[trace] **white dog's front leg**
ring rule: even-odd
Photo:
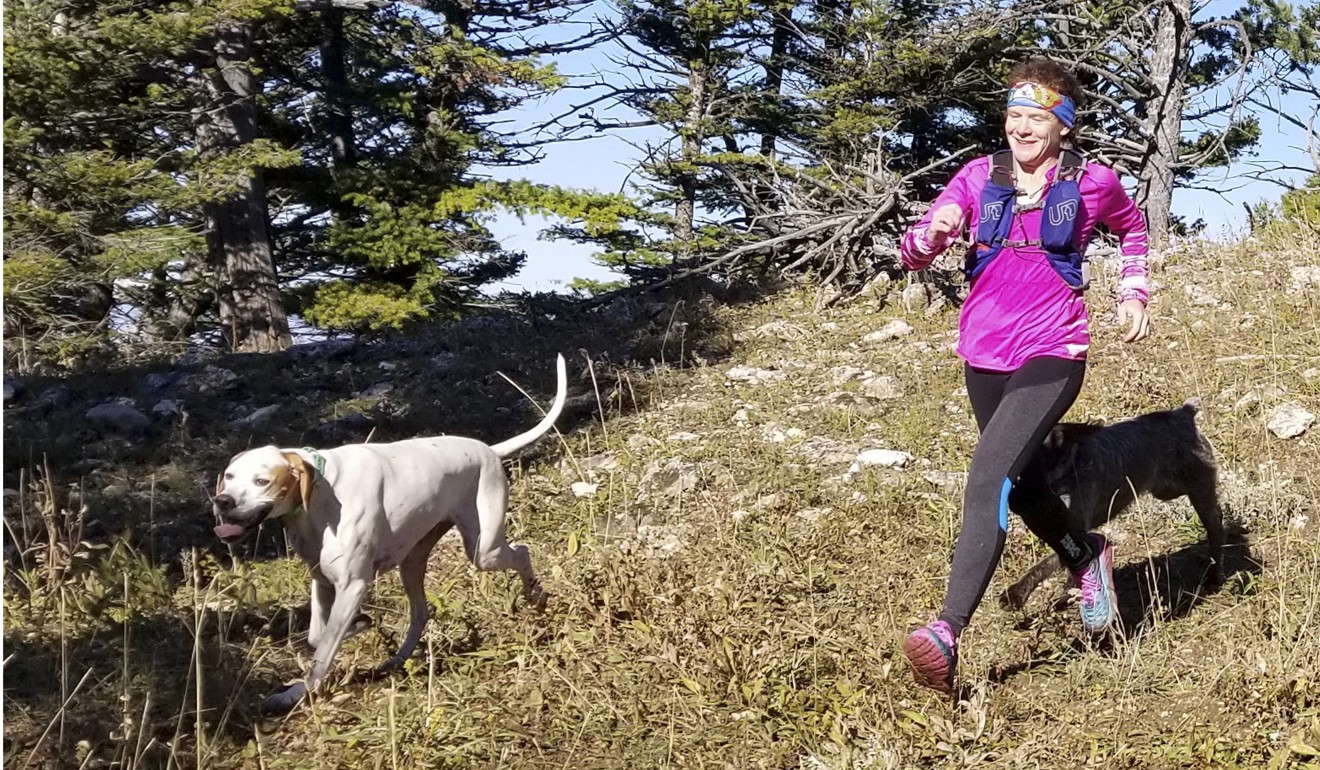
[[[313,579],[311,591],[311,617],[308,634],[308,644],[314,649],[318,647],[324,632],[335,597],[335,590],[332,584],[320,582]],[[351,623],[345,638],[350,638],[372,627],[373,623],[372,618],[364,613],[358,613]]]
[[[342,643],[349,634],[369,586],[369,580],[354,577],[345,585],[336,588],[333,604],[328,618],[315,652],[312,670],[308,680],[308,686],[313,692],[328,670]]]
[[[314,691],[327,672],[333,659],[342,643],[352,629],[363,599],[369,586],[369,580],[352,579],[347,585],[332,589],[333,599],[328,617],[319,631],[312,670],[306,682],[297,682],[270,696],[263,702],[262,710],[269,714],[284,713],[291,709],[310,691]],[[318,591],[314,587],[313,596]]]
[[[318,648],[335,598],[335,591],[333,585],[313,577],[311,582],[310,599],[311,616],[307,640],[309,645],[314,649]]]

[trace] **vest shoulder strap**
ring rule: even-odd
[[[1011,149],[1002,149],[992,154],[990,158],[990,180],[993,184],[1010,189],[1014,188],[1013,173],[1013,158]]]
[[[1085,156],[1075,149],[1062,149],[1058,169],[1055,177],[1060,180],[1071,181],[1079,178],[1087,163]]]
[[[1011,149],[1002,149],[992,154],[990,161],[990,181],[998,186],[1010,188],[1014,188],[1013,173],[1013,158]],[[1085,156],[1075,149],[1068,148],[1061,151],[1056,179],[1063,181],[1072,181],[1079,178],[1087,163]]]

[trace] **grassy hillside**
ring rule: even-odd
[[[1091,295],[1096,337],[1088,383],[1070,418],[1114,420],[1202,397],[1201,424],[1223,464],[1222,503],[1240,530],[1223,587],[1203,588],[1202,533],[1188,505],[1146,501],[1112,529],[1125,633],[1101,646],[1082,642],[1075,607],[1056,609],[1057,583],[1041,589],[1023,614],[1001,611],[992,598],[1042,553],[1016,521],[990,597],[963,638],[963,692],[955,703],[915,686],[897,648],[904,633],[939,608],[975,431],[952,347],[957,308],[938,300],[930,310],[901,282],[820,314],[812,294],[795,289],[750,303],[695,298],[533,324],[514,317],[307,357],[219,361],[239,382],[182,391],[188,416],[137,440],[101,436],[80,419],[90,402],[123,393],[150,410],[139,372],[70,381],[77,403],[55,411],[26,406],[6,412],[5,759],[8,767],[404,768],[421,767],[1057,768],[1314,767],[1320,754],[1320,534],[1315,509],[1320,428],[1286,441],[1264,427],[1278,402],[1320,410],[1320,242],[1281,239],[1222,248],[1188,247],[1156,270],[1155,337],[1136,347],[1120,343],[1104,275]],[[211,539],[207,492],[229,455],[246,446],[462,432],[494,441],[535,422],[536,412],[494,372],[503,370],[545,402],[556,349],[569,354],[574,398],[561,440],[549,438],[514,466],[510,536],[528,544],[552,601],[542,614],[522,605],[515,575],[473,573],[451,535],[438,548],[427,580],[434,621],[406,672],[374,680],[367,673],[394,650],[407,618],[396,576],[381,578],[369,603],[377,628],[347,643],[326,696],[283,720],[260,721],[255,710],[264,695],[308,665],[306,568],[285,556],[277,530],[232,553]],[[914,456],[906,468],[849,468],[858,451],[900,449]],[[912,329],[890,340],[863,341],[898,318]],[[243,424],[242,418],[269,404],[282,407],[267,423]]]

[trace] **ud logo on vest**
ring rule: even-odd
[[[1077,202],[1072,200],[1066,200],[1048,210],[1050,224],[1055,227],[1059,227],[1068,222],[1075,219],[1077,214]]]
[[[976,242],[967,254],[964,271],[969,281],[975,279],[1004,248],[1038,247],[1044,251],[1050,264],[1068,286],[1080,292],[1089,287],[1089,263],[1074,243],[1076,224],[1082,210],[1079,180],[1086,164],[1084,157],[1075,150],[1064,149],[1052,183],[1043,202],[1046,215],[1042,220],[1039,239],[1016,241],[1007,240],[1014,217],[1020,213],[1038,208],[1042,203],[1022,208],[1016,204],[1016,189],[1012,175],[1012,150],[1002,150],[992,154],[990,176],[981,194],[980,208],[982,215],[978,224]]]

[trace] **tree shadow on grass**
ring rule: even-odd
[[[71,631],[63,637],[49,634],[5,635],[6,660],[4,682],[6,756],[32,767],[79,767],[88,751],[94,756],[86,767],[131,762],[133,766],[164,767],[170,762],[196,767],[199,729],[205,742],[245,743],[251,734],[243,729],[242,700],[250,685],[251,664],[237,638],[251,630],[231,627],[235,640],[223,640],[213,631],[198,640],[175,617],[139,617],[123,625],[106,624],[93,631]]]
[[[125,624],[106,623],[61,635],[46,633],[6,634],[4,679],[5,755],[22,766],[42,768],[130,766],[198,768],[198,734],[202,735],[201,766],[207,766],[208,751],[232,752],[249,744],[259,733],[278,729],[280,721],[260,713],[261,702],[290,678],[301,678],[312,654],[304,639],[309,612],[305,606],[261,612],[242,607],[232,612],[200,611],[202,635],[196,639],[189,627],[170,615],[137,616]],[[382,671],[376,665],[346,667],[343,655],[322,696],[357,691],[369,683],[408,677],[404,670]],[[464,633],[445,636],[429,650],[441,661],[480,649],[483,640],[477,625],[459,618]],[[381,648],[396,649],[401,629],[373,627],[362,632],[381,635]],[[93,759],[84,764],[88,750]]]
[[[261,445],[329,447],[368,441],[380,443],[426,435],[464,435],[495,444],[537,423],[555,394],[555,354],[564,354],[569,374],[568,403],[555,428],[564,435],[590,428],[602,419],[647,409],[656,392],[657,370],[720,361],[732,354],[734,337],[719,307],[757,301],[767,293],[754,287],[734,290],[696,281],[585,311],[555,296],[527,297],[520,305],[452,323],[421,324],[405,332],[299,346],[278,355],[234,354],[181,365],[165,365],[28,380],[33,397],[5,411],[4,480],[10,490],[26,487],[36,469],[49,470],[64,507],[89,509],[85,538],[96,543],[123,537],[167,562],[193,547],[223,555],[228,551],[212,537],[209,498],[221,470],[235,453]],[[151,416],[151,426],[134,435],[121,435],[89,423],[84,415],[91,406],[114,399],[130,399],[138,411]],[[551,435],[523,451],[514,463],[559,457],[563,446]],[[265,537],[238,550],[262,560],[282,552],[277,538]],[[42,392],[55,387],[69,390],[69,402],[57,408],[39,405]],[[525,397],[502,373],[527,392]]]
[[[449,433],[496,442],[534,426],[555,394],[555,353],[568,359],[569,403],[556,427],[563,434],[590,429],[599,419],[648,409],[660,368],[722,361],[733,352],[733,336],[718,307],[761,299],[760,291],[714,298],[703,287],[681,287],[580,314],[550,298],[458,323],[421,325],[408,333],[301,347],[274,356],[233,355],[185,365],[138,368],[29,381],[34,400],[5,411],[4,484],[25,496],[5,495],[5,555],[15,577],[7,585],[6,602],[26,602],[6,620],[5,751],[38,767],[79,767],[78,741],[100,757],[163,767],[171,756],[196,765],[198,722],[204,739],[232,750],[251,739],[262,699],[303,666],[307,609],[262,608],[245,593],[233,613],[209,611],[198,643],[189,627],[192,609],[173,605],[191,575],[185,554],[266,562],[283,553],[283,538],[274,527],[233,551],[215,541],[208,501],[217,476],[234,453],[262,444],[327,447]],[[124,579],[99,549],[123,544],[160,585],[153,616],[142,611],[125,626],[99,618],[96,607],[68,615],[82,627],[40,619],[26,591],[82,591],[79,581],[91,576],[111,586]],[[90,406],[121,396],[149,415],[157,402],[176,399],[187,416],[155,416],[149,430],[134,436],[105,433],[83,419]],[[41,558],[51,553],[46,522],[57,523],[59,548],[89,552],[56,586],[41,583]],[[553,461],[564,448],[550,435],[513,461]],[[56,409],[34,403],[44,387],[67,387],[72,400]],[[35,466],[51,480],[43,502],[32,479]],[[503,372],[530,393],[532,403],[496,372]],[[305,602],[305,575],[299,573],[297,594]],[[247,418],[272,405],[264,421]],[[202,671],[199,710],[196,659]],[[351,682],[375,677],[360,671]]]

